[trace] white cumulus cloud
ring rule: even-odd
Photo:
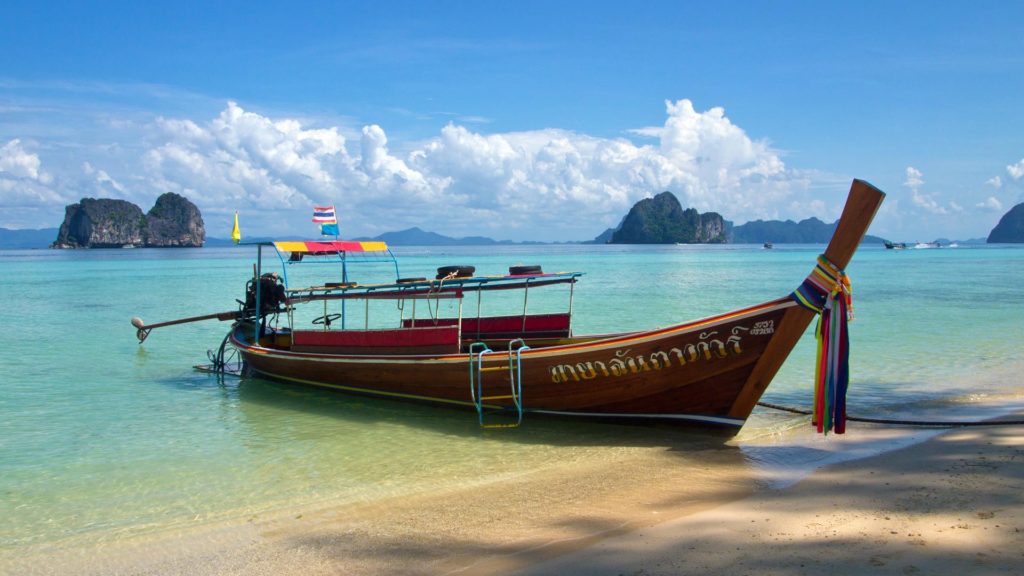
[[[38,154],[26,150],[19,139],[13,139],[0,146],[0,207],[3,213],[4,219],[0,221],[0,225],[12,224],[5,219],[16,217],[16,213],[27,213],[26,208],[62,203],[62,198],[53,188],[53,177],[42,169],[42,163]]]
[[[922,172],[911,166],[906,167],[906,179],[903,185],[915,191],[924,184]]]
[[[768,141],[751,137],[718,106],[702,111],[686,99],[664,102],[665,119],[660,125],[634,128],[621,137],[601,137],[555,128],[489,134],[476,125],[450,123],[434,135],[421,141],[393,143],[385,127],[371,123],[358,127],[269,115],[230,102],[210,118],[156,117],[151,121],[109,122],[101,145],[89,146],[72,142],[46,148],[51,156],[43,158],[19,139],[0,144],[0,202],[7,224],[17,218],[32,224],[85,195],[127,199],[147,210],[157,196],[170,190],[187,196],[202,209],[210,235],[226,235],[233,212],[238,209],[247,228],[263,235],[312,233],[311,206],[335,204],[344,236],[369,235],[415,226],[453,236],[484,235],[500,239],[585,240],[616,224],[636,201],[668,190],[686,207],[718,212],[738,223],[758,219],[818,217],[827,221],[835,219],[849,181],[817,170],[792,171]],[[908,183],[923,184],[920,173],[908,167]],[[13,206],[34,205],[35,212],[14,213]],[[50,177],[48,170],[56,166],[58,178]]]
[[[1007,171],[1011,177],[1015,180],[1020,180],[1024,175],[1024,158],[1015,164],[1011,164],[1006,167]]]
[[[916,190],[913,190],[911,199],[916,206],[930,213],[940,215],[946,214],[947,210],[942,206],[933,198],[929,195],[920,193]]]
[[[40,170],[41,163],[38,155],[24,151],[19,139],[12,139],[0,148],[0,173],[6,178],[21,178],[33,180],[39,180],[46,177]]]
[[[124,194],[127,189],[117,181],[110,177],[108,173],[104,170],[95,168],[88,162],[84,162],[82,168],[84,174],[92,178],[100,195],[106,197],[111,190],[119,194]]]
[[[990,196],[982,202],[976,204],[976,207],[986,211],[995,212],[1000,212],[1003,210],[1003,206],[1001,202],[995,197]]]
[[[911,199],[914,205],[923,210],[929,213],[937,215],[944,215],[948,213],[947,209],[941,205],[934,199],[932,195],[920,192],[919,188],[924,184],[923,173],[919,170],[909,165],[905,171],[905,177],[904,186],[910,189],[911,193]],[[952,209],[956,211],[960,208],[954,204]]]
[[[411,165],[438,181],[446,181],[446,198],[467,208],[467,214],[490,216],[502,214],[505,226],[524,227],[539,220],[561,227],[579,227],[565,216],[570,213],[576,222],[589,218],[593,230],[598,224],[613,225],[635,201],[667,189],[675,193],[683,204],[704,210],[728,207],[759,216],[768,216],[777,208],[776,200],[789,194],[790,186],[781,157],[765,143],[753,141],[717,108],[698,114],[689,100],[666,102],[667,119],[662,127],[639,129],[648,135],[658,138],[658,145],[637,145],[625,139],[598,138],[558,129],[486,135],[475,133],[462,126],[448,125],[439,137],[413,153]]]
[[[237,206],[300,211],[319,203],[336,203],[344,225],[357,221],[370,233],[415,225],[449,234],[486,234],[501,237],[523,237],[516,231],[547,233],[543,239],[585,239],[616,223],[635,201],[668,189],[685,205],[704,210],[728,208],[730,218],[776,217],[775,211],[798,187],[779,156],[767,143],[754,140],[728,119],[721,107],[698,113],[689,100],[666,102],[667,117],[663,126],[639,129],[659,139],[656,144],[638,145],[623,138],[601,138],[555,129],[485,135],[452,123],[442,129],[439,135],[417,144],[400,157],[389,149],[386,131],[379,125],[364,126],[358,143],[346,141],[338,128],[311,128],[294,119],[275,120],[241,108],[233,101],[214,119],[204,124],[182,119],[159,118],[155,124],[163,143],[145,152],[145,166],[153,189],[178,191],[225,212]]]
[[[261,208],[295,208],[319,202],[335,190],[337,173],[349,172],[353,162],[347,157],[344,138],[336,128],[322,129],[305,128],[296,120],[276,121],[244,110],[234,102],[229,102],[225,110],[205,126],[186,120],[158,118],[154,125],[167,142],[145,153],[145,164],[155,188],[202,196],[206,203],[215,205],[249,203]]]

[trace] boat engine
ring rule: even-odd
[[[261,302],[260,311],[261,315],[278,312],[286,300],[284,287],[276,273],[270,272],[262,275],[259,279],[259,294]],[[244,315],[249,316],[254,314],[256,309],[257,283],[252,279],[247,282],[244,306]]]

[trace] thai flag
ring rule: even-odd
[[[320,207],[322,206],[315,206],[313,218],[312,220],[314,223],[329,224],[337,223],[334,206]]]

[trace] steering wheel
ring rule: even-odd
[[[341,314],[337,313],[333,313],[317,317],[312,322],[312,324],[323,324],[329,328],[332,322],[341,318]]]

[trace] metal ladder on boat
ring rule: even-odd
[[[522,339],[516,339],[509,342],[507,368],[503,366],[483,367],[483,359],[485,355],[495,353],[483,342],[472,343],[469,350],[470,364],[470,393],[478,414],[478,420],[481,428],[515,428],[521,424],[523,415],[523,407],[521,389],[521,352],[530,349]],[[500,394],[484,395],[483,380],[483,372],[507,371],[509,378],[510,394]],[[498,423],[485,421],[488,414],[507,413],[511,411],[506,408],[490,406],[485,406],[486,402],[497,400],[512,400],[514,408],[515,422]],[[516,344],[520,345],[513,349]]]

